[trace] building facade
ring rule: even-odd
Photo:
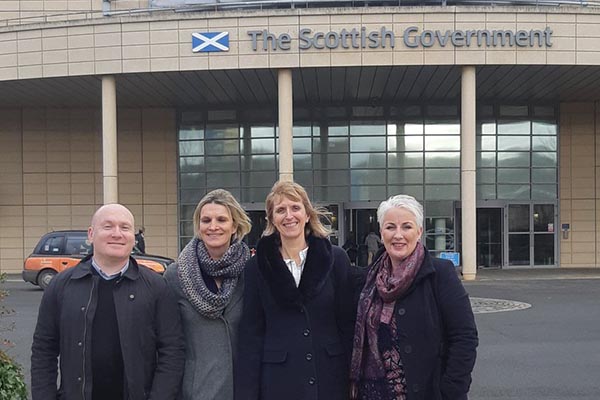
[[[597,144],[600,91],[600,8],[562,5],[544,6],[416,4],[364,6],[347,2],[305,3],[192,4],[175,0],[134,1],[130,0],[0,1],[0,272],[20,272],[23,260],[44,233],[53,230],[86,228],[93,210],[104,202],[119,201],[132,209],[138,224],[145,226],[148,252],[174,257],[193,234],[192,214],[199,199],[209,190],[220,186],[234,192],[255,222],[249,243],[256,242],[264,225],[264,199],[275,179],[293,179],[305,186],[314,202],[332,211],[332,241],[342,244],[351,238],[358,246],[357,262],[365,264],[364,236],[377,229],[375,211],[380,201],[396,193],[412,194],[425,205],[424,242],[434,253],[459,253],[466,278],[474,278],[477,267],[600,267],[600,181],[596,177],[600,156]]]

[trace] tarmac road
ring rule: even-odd
[[[498,273],[481,274],[478,281],[463,283],[472,297],[511,300],[528,303],[532,306],[522,310],[476,314],[480,340],[470,399],[475,400],[600,400],[600,283],[599,274],[581,276],[570,273],[537,276],[531,272],[522,274],[502,271]],[[16,281],[4,283],[3,287],[11,291],[5,304],[17,313],[1,318],[0,326],[14,321],[15,330],[0,333],[4,337],[10,339],[15,345],[7,351],[24,367],[29,382],[30,349],[32,336],[42,291],[31,284]]]

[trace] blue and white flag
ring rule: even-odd
[[[229,51],[229,32],[207,32],[203,33],[192,33],[192,50],[194,53],[199,52],[214,52]]]

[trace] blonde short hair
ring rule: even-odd
[[[322,224],[320,218],[322,217],[329,219],[329,213],[326,209],[319,207],[314,207],[308,197],[306,190],[300,185],[294,182],[283,181],[276,182],[267,196],[265,204],[265,208],[267,220],[267,224],[263,236],[274,234],[277,230],[273,222],[273,215],[275,203],[282,196],[294,201],[302,202],[306,211],[309,220],[305,227],[305,235],[311,234],[318,237],[325,238],[332,232]]]
[[[227,208],[231,215],[233,223],[236,227],[236,231],[234,235],[234,239],[241,241],[245,235],[249,233],[251,229],[251,220],[236,199],[229,191],[222,189],[217,189],[208,193],[201,199],[196,208],[193,216],[194,230],[196,236],[199,231],[201,212],[204,205],[209,204],[218,204]]]

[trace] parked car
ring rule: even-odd
[[[74,267],[80,260],[92,252],[92,247],[87,239],[87,231],[81,230],[52,231],[43,236],[35,247],[32,254],[25,260],[22,274],[23,280],[39,286],[44,290],[56,274],[68,268]],[[170,263],[175,261],[170,258],[142,253],[135,247],[132,254],[138,263],[155,271],[162,274]]]

